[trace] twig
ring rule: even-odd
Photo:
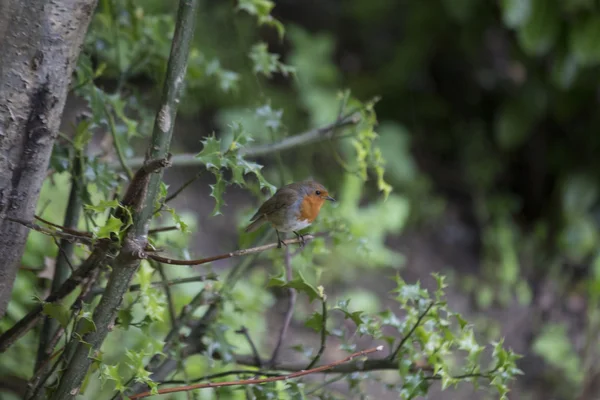
[[[80,235],[76,235],[69,233],[48,229],[29,221],[24,220],[10,217],[6,217],[7,220],[20,224],[28,228],[47,235],[60,238],[66,240],[70,242],[79,242],[88,245],[92,245],[93,243],[92,239],[88,236]]]
[[[68,295],[98,267],[105,264],[107,259],[113,256],[111,248],[111,243],[107,241],[99,241],[99,245],[93,250],[91,255],[77,268],[76,272],[63,283],[59,289],[49,295],[43,302],[50,303],[60,301]],[[0,336],[0,353],[5,351],[21,337],[32,328],[36,325],[42,314],[43,308],[43,304],[38,304],[24,317]]]
[[[289,298],[289,302],[283,324],[278,337],[277,342],[268,365],[272,368],[274,368],[276,364],[278,355],[284,339],[292,319],[296,301],[297,293],[293,287],[288,288]],[[293,274],[291,262],[291,255],[289,247],[286,247],[286,251],[284,261],[286,272],[286,278],[288,282],[293,281]]]
[[[320,359],[326,347],[327,330],[326,326],[327,320],[327,303],[326,296],[327,295],[323,294],[322,301],[322,323],[320,343],[320,347],[318,353],[305,369],[311,369]]]
[[[158,394],[164,394],[185,391],[208,388],[247,385],[251,385],[292,379],[307,375],[321,372],[330,369],[359,357],[383,350],[383,346],[379,346],[377,347],[357,352],[341,360],[325,365],[310,370],[300,371],[286,375],[261,379],[252,379],[224,382],[197,384],[182,387],[162,389],[158,390]],[[131,399],[137,399],[147,397],[153,394],[149,391],[147,391],[142,393],[130,396]]]
[[[279,142],[251,147],[244,149],[240,149],[240,154],[251,158],[260,156],[274,152],[279,152],[303,145],[307,145],[333,137],[333,132],[335,129],[358,124],[361,119],[359,112],[356,111],[346,114],[342,119],[319,128],[312,129],[283,139]],[[177,166],[197,166],[201,164],[201,160],[196,157],[196,154],[186,154],[173,155],[172,160],[173,164]],[[130,160],[128,165],[133,168],[138,167],[143,164],[143,157],[137,157]],[[118,163],[112,167],[121,167]]]
[[[172,286],[181,284],[198,282],[211,281],[218,281],[218,277],[215,273],[210,273],[205,275],[169,280],[165,282],[161,280],[161,281],[150,282],[150,286]],[[140,283],[129,286],[128,292],[132,292],[139,291],[141,287]],[[104,288],[97,288],[90,293],[94,296],[104,293]]]
[[[124,154],[116,132],[116,129],[113,115],[108,108],[107,104],[105,102],[104,107],[104,112],[107,118],[110,132],[113,140],[113,144],[117,154],[121,167],[126,173],[130,181],[132,180],[133,174],[126,162]],[[119,51],[116,52],[119,53]]]
[[[92,238],[92,233],[80,231],[66,226],[62,226],[51,222],[39,216],[35,215],[34,218],[45,224],[46,224],[55,228],[61,229],[63,232],[73,234],[71,235],[88,237]]]
[[[156,268],[159,273],[161,277],[161,281],[164,292],[167,299],[170,321],[171,319],[171,325],[175,327],[176,321],[176,314],[175,307],[172,294],[168,280],[162,264],[157,262],[151,262],[151,265]]]
[[[256,346],[255,346],[254,342],[250,336],[248,331],[246,327],[242,326],[239,330],[236,331],[237,334],[241,334],[245,337],[251,348],[254,359],[256,364],[259,369],[262,368],[262,362]]]
[[[148,232],[149,235],[176,230],[178,230],[178,227],[176,226],[165,226],[167,227],[163,227],[151,229]]]
[[[232,252],[206,258],[193,260],[180,260],[172,259],[152,254],[148,254],[147,258],[163,263],[173,265],[192,266],[204,264],[219,260],[237,257],[245,256],[250,254],[262,252],[277,247],[277,242],[247,249],[243,249]],[[301,244],[302,240],[296,238],[285,240],[282,242],[287,245],[294,244]],[[304,242],[314,239],[316,235],[304,235]]]
[[[411,329],[408,334],[403,337],[395,350],[389,357],[391,360],[395,360],[396,357],[399,352],[408,339],[409,339],[425,317],[431,309],[436,303],[435,302],[431,302],[426,309],[418,318],[416,322]]]
[[[269,377],[274,376],[282,376],[282,373],[271,372],[256,370],[231,370],[204,376],[186,381],[182,380],[169,380],[163,381],[158,383],[162,385],[173,384],[181,384],[196,383],[200,382],[219,378],[232,375],[244,375],[265,376]]]
[[[190,185],[196,181],[202,175],[202,171],[200,171],[192,178],[187,181],[180,187],[171,194],[166,197],[164,201],[165,204],[173,200],[174,199],[184,190]]]

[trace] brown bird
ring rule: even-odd
[[[304,241],[303,236],[296,232],[311,225],[318,215],[322,206],[326,200],[335,201],[333,197],[329,196],[327,189],[319,183],[314,181],[303,181],[289,184],[279,189],[272,197],[265,201],[251,219],[252,222],[246,227],[245,232],[253,232],[266,222],[270,223],[272,227],[276,230],[278,241],[278,248],[281,248],[282,241],[279,234],[281,232],[293,232],[300,240]]]

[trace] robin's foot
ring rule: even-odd
[[[288,245],[282,240],[281,239],[278,231],[276,231],[277,235],[277,237],[278,243],[277,248],[282,248],[282,244],[286,246]]]
[[[296,235],[296,236],[299,241],[300,239],[300,246],[303,247],[304,247],[306,243],[305,240],[304,236],[300,234],[295,231],[292,232]]]

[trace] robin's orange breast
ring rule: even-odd
[[[299,220],[305,220],[311,223],[316,219],[325,200],[320,197],[312,196],[304,196],[303,200],[300,207],[300,211],[298,217]]]

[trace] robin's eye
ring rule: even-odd
[[[316,195],[321,195],[321,191],[318,190],[314,193],[316,193]]]

